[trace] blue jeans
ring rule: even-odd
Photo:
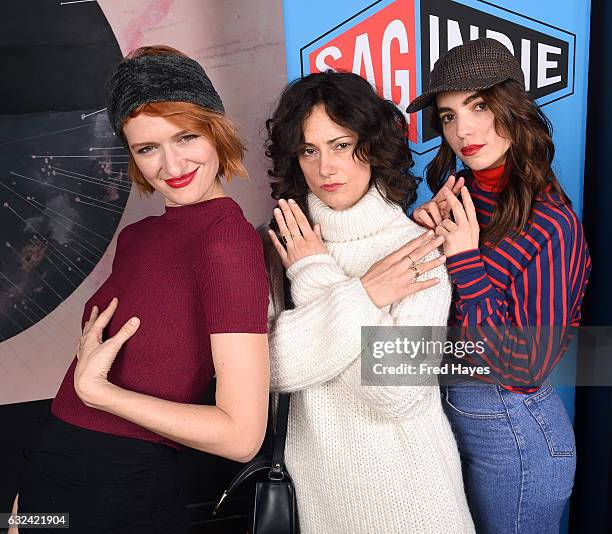
[[[562,401],[549,383],[545,383],[536,393],[525,395],[511,392],[495,385],[456,385],[443,387],[443,405],[456,437],[461,457],[466,494],[478,534],[557,534],[564,506],[572,491],[576,463],[575,444],[573,429]]]

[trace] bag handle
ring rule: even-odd
[[[270,480],[282,480],[284,477],[284,454],[288,421],[288,417],[290,398],[290,394],[279,394],[279,397],[277,413],[276,428],[274,436],[274,445],[272,457],[272,467],[269,474]]]
[[[272,480],[283,480],[285,476],[284,469],[284,454],[288,422],[288,418],[290,399],[290,394],[285,393],[278,396],[278,402],[276,422],[276,427],[274,431],[272,458],[271,463],[269,458],[261,456],[254,459],[239,472],[230,483],[213,509],[212,516],[216,515],[221,505],[232,492],[249,477],[253,474],[263,469],[270,469],[268,477]],[[285,271],[283,281],[283,286],[285,310],[294,308],[290,290],[290,283]]]
[[[273,452],[272,457],[272,468],[268,477],[273,480],[282,480],[284,477],[284,453],[286,441],[290,400],[290,393],[279,394]],[[291,297],[291,290],[289,280],[285,270],[283,280],[284,310],[294,309],[294,304]]]

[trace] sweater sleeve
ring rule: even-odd
[[[303,306],[315,300],[322,295],[332,287],[348,280],[349,278],[333,257],[329,254],[315,254],[303,258],[299,261],[295,263],[287,269],[287,276],[291,283],[291,295],[294,305],[298,307]]]
[[[423,279],[438,276],[442,281],[437,286],[410,296],[386,310],[377,308],[371,301],[359,279],[346,277],[331,255],[318,255],[305,258],[294,264],[288,272],[292,285],[292,297],[300,303],[295,309],[284,311],[271,321],[270,332],[272,389],[283,391],[301,390],[338,378],[347,388],[350,393],[378,413],[391,418],[402,418],[413,412],[438,382],[430,376],[424,376],[422,384],[410,386],[361,386],[361,326],[393,326],[446,325],[451,295],[450,285],[444,266],[424,275]],[[439,254],[435,252],[422,261],[429,261]],[[301,327],[296,335],[293,329]]]
[[[457,325],[463,328],[466,335],[478,339],[487,338],[486,350],[482,355],[471,358],[476,364],[488,366],[501,383],[516,386],[536,387],[542,382],[562,356],[571,340],[571,332],[563,327],[579,325],[580,308],[590,270],[590,259],[580,223],[576,220],[575,224],[555,222],[547,227],[532,228],[531,241],[536,245],[534,253],[528,256],[514,242],[509,250],[495,248],[495,254],[504,254],[511,258],[510,266],[517,265],[509,275],[509,284],[505,288],[487,272],[487,267],[499,269],[494,257],[483,256],[480,249],[469,250],[447,258],[447,266],[457,294],[455,313]]]
[[[281,312],[270,318],[269,329],[269,337],[271,368],[271,389],[283,392],[298,391],[324,383],[336,377],[354,360],[359,357],[361,350],[361,325],[375,326],[391,320],[389,314],[375,306],[367,294],[359,278],[345,277],[311,301]],[[321,277],[334,268],[319,265],[318,272]],[[297,301],[304,301],[298,294]]]
[[[404,418],[418,412],[421,405],[431,392],[431,388],[440,387],[434,375],[411,376],[410,385],[388,386],[377,385],[371,386],[361,385],[361,358],[357,358],[341,375],[341,379],[353,394],[368,404],[370,408],[385,416],[392,418]],[[391,307],[390,313],[392,318],[389,325],[398,326],[446,326],[451,300],[451,285],[444,265],[420,276],[420,280],[437,277],[441,280],[437,285],[409,296]],[[430,261],[440,255],[435,250],[422,261]]]

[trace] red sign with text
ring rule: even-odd
[[[416,57],[414,0],[396,0],[396,1],[332,39],[309,54],[310,72],[319,72],[331,69],[338,71],[350,71],[359,74],[370,82],[381,96],[394,102],[403,113],[411,100],[416,97]],[[417,130],[416,115],[411,122],[410,117],[406,116],[409,123],[409,140],[417,143]]]

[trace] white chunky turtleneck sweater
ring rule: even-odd
[[[442,281],[434,287],[411,295],[396,305],[380,309],[371,302],[359,278],[377,261],[424,232],[398,208],[388,204],[373,187],[356,205],[345,211],[333,211],[312,194],[307,197],[312,223],[320,223],[323,237],[329,253],[305,257],[287,270],[296,309],[283,311],[282,267],[273,249],[269,257],[272,295],[270,309],[271,386],[274,391],[292,392],[286,450],[286,465],[295,483],[302,534],[427,534],[472,533],[474,529],[464,493],[459,456],[451,429],[442,409],[438,385],[408,386],[360,386],[361,325],[446,325],[451,296],[451,286],[443,265],[420,278],[439,277]],[[437,256],[436,251],[422,261],[427,261]]]

